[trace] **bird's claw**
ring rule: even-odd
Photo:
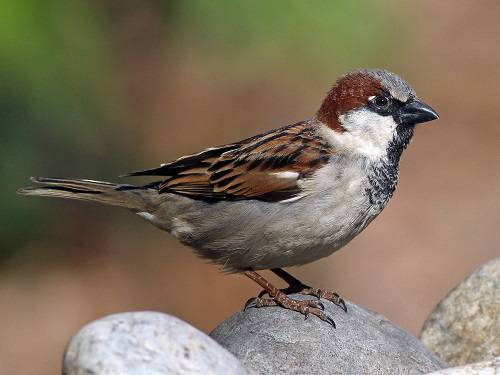
[[[334,321],[331,317],[326,317],[326,322],[331,325],[334,329],[336,329],[336,325]]]
[[[337,306],[341,307],[347,314],[347,307],[345,301],[341,298],[339,297],[338,303]]]
[[[266,298],[258,297],[249,298],[244,307],[244,311],[250,308],[256,308],[274,306],[281,306],[287,309],[299,312],[304,315],[304,319],[307,320],[310,315],[314,315],[331,325],[332,327],[337,328],[332,318],[328,317],[324,311],[325,307],[321,301],[317,300],[302,300],[298,301],[292,299],[283,293],[281,292],[275,297]]]
[[[248,299],[244,306],[243,311],[245,311],[249,308],[256,307],[256,299],[260,297],[253,297],[249,299]]]
[[[323,303],[319,300],[315,301],[312,302],[315,302],[317,308],[318,308],[323,311],[325,310],[325,307]]]
[[[339,296],[339,294],[328,290],[326,290],[304,286],[304,288],[298,292],[299,294],[315,296],[319,300],[324,299],[329,301],[339,307],[347,313],[347,307],[344,299]]]

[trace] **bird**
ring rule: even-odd
[[[416,125],[438,119],[437,112],[418,98],[412,86],[400,76],[386,69],[354,69],[338,78],[313,116],[306,120],[265,132],[240,141],[206,149],[200,152],[182,157],[154,168],[132,172],[119,177],[148,176],[155,181],[139,186],[82,179],[37,177],[30,180],[38,185],[17,190],[20,195],[67,198],[126,208],[157,227],[168,232],[184,244],[192,248],[198,256],[218,266],[226,273],[242,273],[264,289],[261,293],[247,302],[246,308],[277,306],[295,311],[306,317],[313,315],[335,327],[335,321],[326,314],[321,299],[327,300],[347,311],[345,301],[334,291],[310,287],[282,269],[306,264],[330,255],[344,246],[361,232],[386,206],[395,191],[398,180],[400,157],[412,139]],[[257,271],[270,270],[290,285],[284,289],[277,288]],[[313,299],[292,299],[291,292],[317,297]]]

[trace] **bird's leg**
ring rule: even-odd
[[[245,305],[245,309],[252,307],[256,308],[274,306],[280,306],[284,308],[299,312],[305,316],[305,320],[311,314],[330,324],[335,328],[335,324],[333,320],[325,314],[323,304],[318,300],[300,300],[302,301],[293,300],[282,291],[274,286],[259,274],[253,271],[246,271],[244,274],[265,289],[270,298],[253,297]]]
[[[332,291],[323,289],[315,288],[309,286],[304,284],[300,281],[287,272],[280,268],[271,269],[272,272],[290,285],[282,291],[286,294],[298,293],[299,294],[315,296],[319,299],[323,298],[331,302],[340,307],[347,312],[347,308],[344,300],[336,293]]]

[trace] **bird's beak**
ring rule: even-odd
[[[401,107],[400,111],[397,115],[397,120],[399,124],[416,124],[431,121],[439,118],[437,112],[428,105],[418,100],[412,100]]]

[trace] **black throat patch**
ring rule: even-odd
[[[399,163],[401,155],[410,142],[414,132],[414,125],[406,125],[402,126],[398,126],[396,135],[389,145],[387,151],[387,160],[374,164],[368,178],[370,185],[366,190],[369,200],[372,205],[378,206],[382,209],[393,195],[397,185],[399,174]]]

